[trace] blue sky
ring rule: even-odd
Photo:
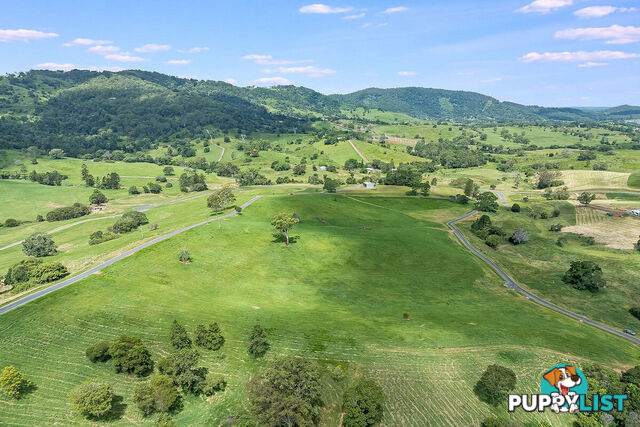
[[[476,91],[514,102],[552,106],[610,106],[624,103],[640,105],[640,0],[508,0],[348,1],[313,3],[321,0],[149,1],[120,0],[58,1],[3,0],[0,18],[0,73],[23,71],[34,68],[142,69],[202,79],[226,80],[238,85],[271,85],[277,83],[303,85],[325,93],[344,93],[368,87],[418,86]]]

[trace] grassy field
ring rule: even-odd
[[[530,242],[516,246],[506,242],[496,250],[490,248],[468,231],[470,222],[462,224],[465,234],[476,247],[499,264],[522,285],[546,299],[590,318],[620,328],[640,329],[640,321],[629,314],[629,308],[640,305],[638,286],[640,278],[640,261],[633,249],[621,250],[608,248],[601,244],[587,245],[578,235],[567,232],[550,232],[549,227],[553,224],[562,224],[569,227],[566,231],[572,230],[572,226],[576,226],[576,212],[574,206],[566,202],[555,202],[562,212],[558,218],[540,219],[534,220],[525,212],[513,213],[507,208],[501,208],[497,214],[491,215],[493,221],[503,228],[509,237],[518,228],[526,230],[531,236]],[[600,265],[608,285],[597,293],[579,291],[563,283],[561,277],[569,267],[570,262],[577,260],[591,260]],[[578,224],[587,222],[594,227],[608,225],[613,230],[622,230],[625,225],[616,225],[621,218],[609,218],[601,212],[588,210],[579,211]],[[524,208],[537,206],[549,212],[553,209],[550,202],[542,202],[540,197],[533,198],[527,203],[517,201]],[[560,248],[556,243],[559,237],[564,237],[568,241]]]
[[[168,327],[175,318],[192,330],[198,322],[218,321],[228,341],[220,354],[203,351],[205,367],[228,378],[228,389],[209,400],[186,396],[182,410],[173,416],[179,425],[218,424],[229,417],[247,417],[246,382],[272,358],[287,353],[316,359],[326,370],[339,363],[346,367],[347,378],[338,384],[326,376],[323,381],[325,408],[320,425],[337,425],[342,391],[357,375],[375,378],[388,395],[384,425],[473,425],[490,413],[506,414],[503,408],[493,409],[477,399],[472,388],[486,365],[497,362],[513,368],[518,376],[517,392],[534,392],[539,386],[540,374],[551,365],[568,360],[579,364],[595,361],[618,368],[632,365],[640,354],[638,349],[624,341],[541,308],[508,289],[458,242],[442,223],[469,210],[465,207],[434,199],[361,197],[334,195],[272,196],[261,199],[237,217],[192,230],[130,256],[96,275],[2,316],[0,327],[0,359],[5,364],[15,364],[38,388],[19,402],[0,397],[1,423],[12,425],[69,425],[83,422],[70,411],[66,395],[72,387],[87,378],[100,377],[113,384],[124,405],[114,424],[149,424],[153,419],[143,419],[131,401],[132,390],[138,379],[114,373],[110,364],[90,364],[83,355],[86,347],[101,339],[111,339],[123,333],[141,336],[156,360],[169,352]],[[300,237],[289,247],[273,242],[268,218],[280,211],[295,212],[303,219],[293,233]],[[257,321],[267,328],[272,347],[265,360],[254,361],[246,355],[248,330]],[[190,265],[177,262],[177,251],[186,246],[194,258]],[[513,416],[523,421],[552,417],[519,413]],[[425,324],[424,340],[420,340],[420,324]],[[402,321],[402,312],[410,312],[410,320]],[[564,417],[552,420],[561,424],[570,422]]]
[[[587,207],[576,206],[576,225],[564,228],[563,231],[594,237],[597,242],[601,243],[610,248],[633,250],[640,234],[640,219],[632,216],[626,217],[613,217],[607,216],[605,212]]]
[[[635,172],[630,175],[626,184],[630,187],[636,188],[640,188],[640,172]]]

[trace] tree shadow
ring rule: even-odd
[[[124,401],[123,397],[119,395],[114,395],[113,397],[111,410],[103,417],[100,418],[100,420],[107,421],[115,421],[120,419],[124,414],[128,405]]]
[[[274,239],[271,241],[274,243],[286,243],[286,236],[282,233],[274,233],[273,235]],[[300,237],[299,235],[294,235],[296,236],[289,236],[289,244],[293,244],[297,242],[298,241]]]
[[[20,390],[20,394],[19,398],[22,399],[33,393],[38,390],[38,386],[33,383],[31,383],[21,388],[23,389]]]

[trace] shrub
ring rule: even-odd
[[[203,394],[207,396],[212,396],[217,392],[224,391],[226,387],[227,383],[223,375],[217,374],[211,374],[207,376],[202,388]]]
[[[605,286],[606,282],[603,277],[601,268],[595,263],[591,261],[574,261],[570,263],[570,268],[565,274],[562,279],[564,283],[572,285],[575,288],[579,290],[587,290],[594,292]]]
[[[511,237],[510,240],[514,245],[518,245],[524,243],[528,241],[530,237],[528,233],[525,230],[521,229],[517,229]]]
[[[639,320],[640,320],[640,307],[634,307],[630,309],[629,308],[629,313],[635,317]]]
[[[145,375],[153,371],[154,364],[150,353],[138,337],[126,336],[119,336],[109,348],[109,353],[113,360],[113,365],[116,372],[124,372],[133,373],[139,376]]]
[[[135,186],[130,186],[128,192],[130,193],[128,194],[135,195],[140,194],[140,190]]]
[[[91,379],[72,389],[69,395],[72,408],[83,415],[90,417],[100,418],[106,415],[112,408],[114,394],[111,386],[96,379]]]
[[[583,245],[586,246],[591,246],[595,245],[595,238],[591,236],[588,236],[580,235],[579,238]]]
[[[172,188],[173,186],[174,185],[170,182],[167,182],[165,186],[165,188]]]
[[[108,198],[101,192],[97,189],[95,189],[91,195],[90,194],[89,201],[90,203],[95,205],[104,204],[108,202]]]
[[[158,229],[158,223],[152,223],[148,225],[148,229],[152,231]]]
[[[561,212],[559,208],[560,207],[554,206],[551,216],[551,217],[555,218],[560,216]]]
[[[161,193],[162,189],[162,186],[159,184],[153,182],[149,182],[146,187],[147,187],[150,193],[157,194]]]
[[[206,349],[217,351],[224,345],[225,339],[221,332],[220,328],[216,322],[215,322],[206,327],[201,324],[196,326],[195,339],[195,344],[198,346],[208,348]]]
[[[563,226],[562,224],[554,224],[550,226],[549,231],[556,232],[558,232],[562,230]]]
[[[198,367],[199,354],[196,350],[188,349],[182,349],[170,356],[164,358],[159,362],[158,367],[159,372],[170,376],[177,385],[181,386],[183,390],[198,394],[200,392],[206,377],[207,369],[203,367]]]
[[[546,211],[541,211],[539,215],[540,215],[540,219],[548,219],[549,215]]]
[[[385,395],[380,386],[370,379],[360,379],[358,383],[346,391],[343,398],[343,409],[344,413],[342,425],[346,427],[354,427],[371,426],[379,424],[383,416],[384,403],[386,399]]]
[[[178,254],[178,258],[180,262],[185,263],[187,263],[191,261],[190,251],[186,248],[181,248]]]
[[[169,176],[174,175],[174,168],[170,166],[165,166],[163,169],[163,174]]]
[[[16,285],[20,283],[28,282],[31,278],[36,266],[37,266],[43,262],[39,259],[33,258],[27,258],[14,265],[10,267],[5,277],[5,284],[10,285]]]
[[[32,385],[31,381],[24,378],[23,374],[18,371],[14,366],[6,366],[0,373],[0,392],[11,398],[17,399]]]
[[[90,235],[89,244],[90,245],[94,245],[102,243],[111,240],[115,239],[119,237],[118,235],[110,231],[106,231],[104,232],[100,231],[96,231]]]
[[[474,388],[474,390],[480,399],[495,406],[506,399],[508,393],[515,388],[517,379],[515,374],[511,369],[495,364],[487,367]]]
[[[163,183],[167,182],[167,178],[164,176],[157,176],[156,179],[157,182],[163,182]]]
[[[158,417],[156,422],[156,426],[159,427],[177,427],[177,425],[169,415],[165,413],[161,413]]]
[[[173,347],[177,349],[191,348],[192,344],[191,340],[188,335],[186,329],[174,319],[170,329],[170,342]]]
[[[511,207],[511,211],[517,213],[521,211],[520,205],[516,203],[514,203]]]
[[[20,225],[20,222],[17,220],[13,218],[9,218],[4,222],[5,227],[16,227]]]
[[[146,215],[144,213],[135,211],[127,212],[120,217],[112,227],[112,231],[115,233],[126,233],[132,231],[136,229],[141,225],[147,224],[149,222]]]
[[[23,241],[22,245],[23,247],[23,252],[28,256],[43,257],[53,255],[57,252],[55,244],[49,235],[45,233],[34,233]]]
[[[36,220],[38,222],[42,222],[44,221],[44,217],[41,215],[37,215]]]
[[[166,375],[154,375],[148,383],[140,383],[135,386],[134,391],[133,400],[144,415],[149,415],[155,412],[168,412],[178,399],[178,391],[171,378]]]
[[[249,340],[249,345],[248,350],[249,354],[256,358],[261,357],[267,352],[271,345],[267,342],[266,334],[260,325],[256,324],[253,328]]]
[[[470,198],[463,194],[457,194],[455,197],[455,202],[459,204],[465,205],[469,203]]]
[[[47,263],[42,263],[36,266],[32,272],[31,279],[36,283],[42,284],[51,282],[56,281],[67,276],[69,273],[65,266],[58,262],[45,262]]]
[[[343,379],[344,378],[344,374],[343,369],[341,365],[336,365],[338,366],[335,366],[331,373],[332,377],[335,381],[339,381]]]
[[[98,362],[105,362],[111,358],[109,351],[110,343],[107,341],[99,341],[93,345],[88,348],[85,353],[87,358],[93,363]]]
[[[564,237],[559,237],[556,242],[556,245],[560,247],[562,247],[566,245],[567,241],[568,240]]]
[[[485,243],[489,246],[493,248],[495,248],[499,245],[501,240],[500,237],[500,236],[493,234],[491,235],[490,235],[485,239]]]
[[[577,198],[580,203],[586,205],[590,204],[596,197],[597,196],[593,193],[587,192],[582,192]]]
[[[50,222],[65,220],[76,218],[90,214],[90,208],[79,203],[75,203],[71,206],[57,208],[51,211],[46,214],[46,220]]]

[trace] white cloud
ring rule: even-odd
[[[97,45],[91,47],[87,49],[89,52],[96,53],[101,55],[105,55],[117,52],[121,49],[120,48],[116,46],[101,45]]]
[[[350,15],[345,16],[340,19],[347,20],[360,19],[365,17],[365,13],[363,11],[362,13]]]
[[[101,71],[109,71],[116,72],[124,70],[120,67],[102,67],[90,66],[88,67],[76,66],[73,64],[62,64],[51,62],[47,62],[45,63],[39,64],[34,67],[36,69],[58,70],[65,71],[70,71],[76,69],[103,72]]]
[[[388,8],[381,12],[383,14],[390,14],[395,13],[404,12],[408,10],[408,8],[404,6],[397,6],[399,7],[394,7]]]
[[[580,28],[557,31],[554,35],[555,38],[564,39],[597,40],[595,39],[606,40],[605,44],[623,44],[640,42],[640,27],[628,26],[612,25],[608,27],[596,27]]]
[[[569,6],[573,4],[573,0],[535,0],[535,1],[516,10],[516,12],[523,13],[532,13],[532,12],[545,14],[557,9],[564,7]]]
[[[607,6],[590,6],[577,10],[573,14],[581,18],[597,18],[605,16],[611,14],[615,12],[631,12],[636,10],[636,8],[632,7],[627,8],[623,7]]]
[[[293,84],[291,81],[283,77],[266,77],[264,78],[260,78],[253,81],[253,84],[259,86],[270,86],[285,85],[289,85]]]
[[[182,50],[178,50],[178,52],[183,53],[190,53],[188,54],[195,53],[199,53],[204,51],[208,51],[211,49],[210,48],[205,46],[203,47],[195,47],[188,49]]]
[[[192,61],[188,59],[176,59],[174,60],[170,60],[166,61],[167,64],[174,65],[183,65],[191,63]]]
[[[35,30],[20,29],[16,30],[11,30],[7,29],[5,30],[0,30],[0,42],[4,42],[17,41],[27,42],[31,40],[43,39],[48,38],[58,37],[60,35],[56,33],[47,33]]]
[[[262,70],[263,72],[268,73],[296,74],[304,74],[313,77],[323,77],[329,75],[336,74],[335,70],[330,69],[326,68],[320,68],[313,66],[298,66],[294,67],[279,67],[275,69],[270,69]]]
[[[275,59],[270,55],[254,54],[250,54],[242,57],[242,59],[254,61],[256,64],[263,65],[287,65],[299,63],[305,63],[314,62],[311,60],[279,60]]]
[[[482,83],[492,83],[500,81],[504,80],[503,79],[502,77],[496,77],[494,78],[481,79],[480,82]]]
[[[352,11],[354,7],[333,7],[323,4],[314,4],[302,6],[299,10],[300,13],[311,14],[331,14],[344,13]]]
[[[590,62],[583,63],[578,65],[579,68],[589,68],[593,67],[606,66],[610,64],[602,62],[598,62],[588,61]]]
[[[361,28],[373,28],[384,27],[388,26],[388,23],[384,22],[375,24],[371,22],[367,22],[363,24],[362,23]]]
[[[399,71],[397,74],[400,76],[416,76],[420,73],[413,71]]]
[[[225,82],[233,85],[237,83],[237,80],[233,78],[227,78],[223,80]]]
[[[113,61],[130,62],[140,62],[144,61],[144,59],[140,57],[134,56],[127,53],[122,53],[124,54],[110,54],[105,56],[106,59],[115,60]]]
[[[112,43],[112,41],[106,40],[97,40],[86,38],[77,38],[70,42],[64,43],[63,46],[69,47],[74,46],[78,46],[78,45],[82,46],[103,45],[107,45]]]
[[[533,62],[579,62],[597,61],[636,58],[640,58],[640,54],[636,53],[629,53],[618,51],[593,51],[589,52],[585,51],[566,52],[546,52],[544,53],[530,52],[518,59],[521,61],[526,63]]]
[[[142,53],[146,53],[162,51],[166,51],[171,49],[171,45],[151,44],[145,44],[145,45],[135,48],[134,47],[134,51]]]
[[[69,63],[63,64],[51,62],[44,62],[33,67],[36,69],[57,70],[66,71],[70,71],[79,68],[74,65]]]

